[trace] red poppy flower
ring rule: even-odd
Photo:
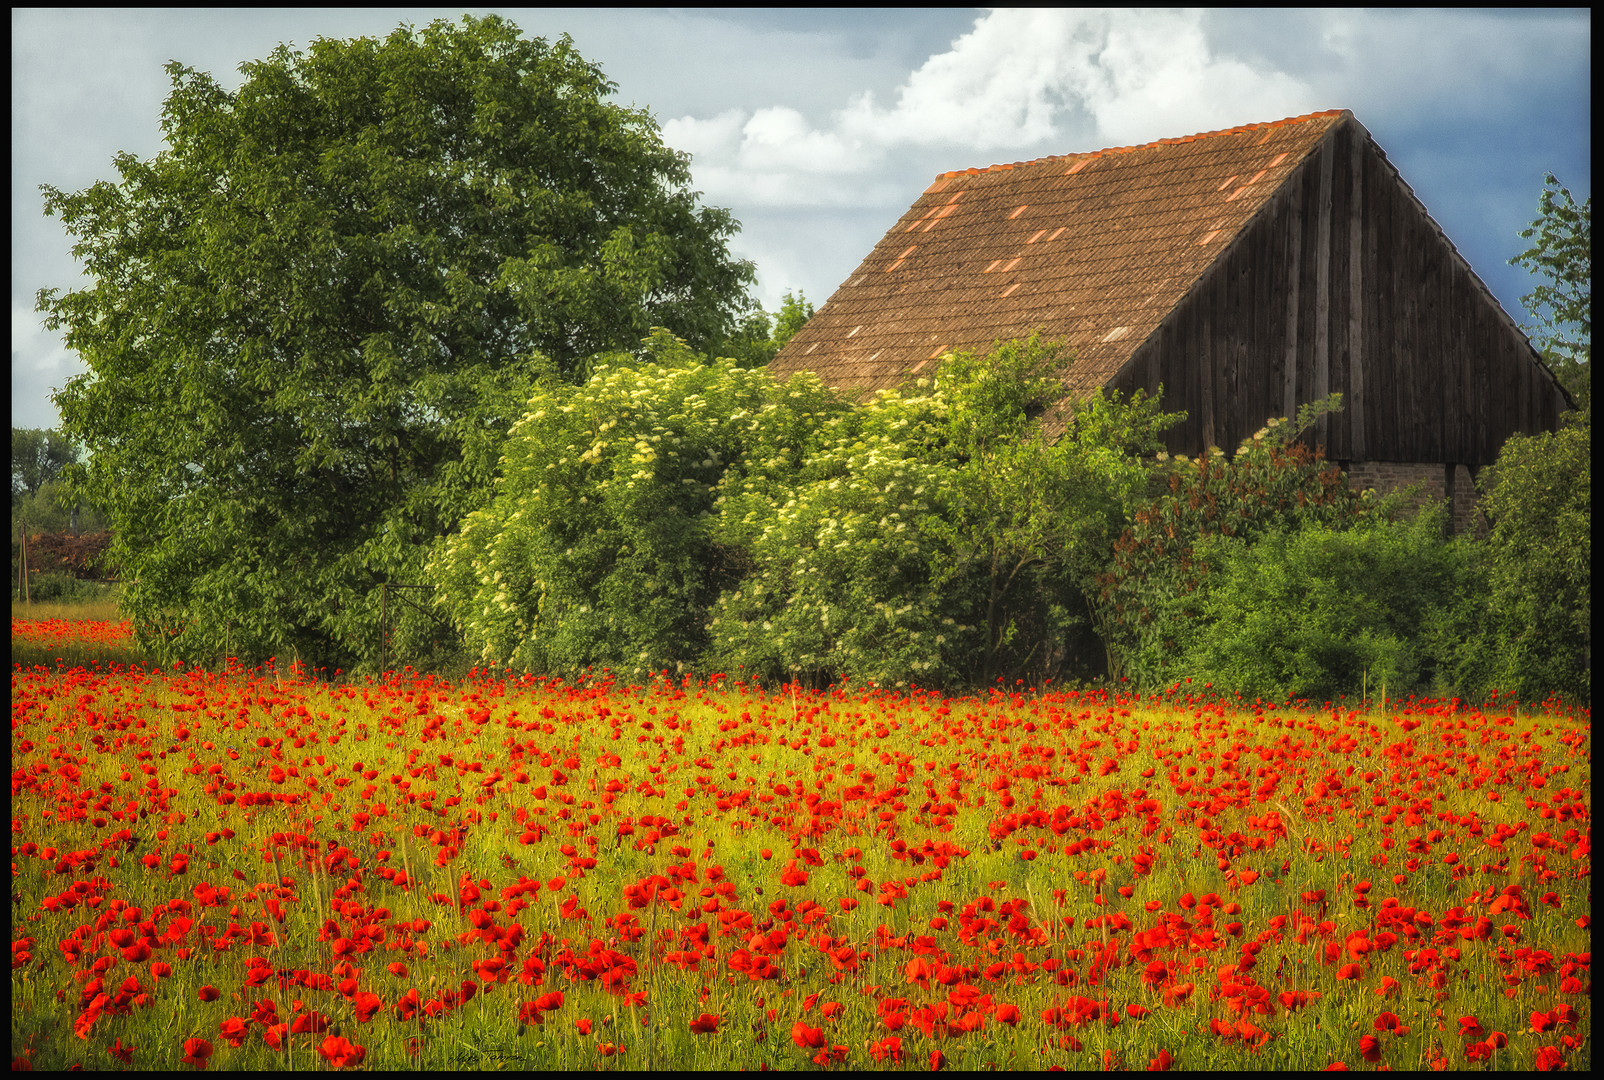
[[[291,1026],[291,1032],[295,1034],[309,1033],[319,1034],[327,1030],[329,1023],[329,1018],[320,1012],[313,1010],[296,1017]]]
[[[1163,995],[1163,1001],[1166,1006],[1175,1006],[1185,1001],[1193,991],[1195,984],[1188,982],[1167,988]]]
[[[722,1018],[715,1014],[703,1013],[690,1022],[690,1030],[696,1034],[707,1034],[716,1032]]]
[[[824,1046],[825,1038],[822,1029],[808,1027],[803,1021],[799,1020],[793,1024],[792,1037],[793,1041],[798,1047],[806,1049]]]
[[[383,1007],[382,1001],[378,995],[368,992],[359,992],[351,998],[356,1018],[360,1023],[370,1022],[373,1018]]]
[[[361,1063],[365,1056],[365,1047],[351,1043],[342,1036],[329,1036],[323,1040],[318,1052],[335,1068],[353,1067]]]
[[[240,1047],[248,1033],[249,1023],[241,1018],[237,1017],[230,1017],[219,1023],[219,1033],[234,1047]]]
[[[1536,1050],[1534,1064],[1537,1071],[1554,1071],[1565,1068],[1566,1064],[1559,1050],[1553,1046],[1545,1046]]]
[[[209,1059],[213,1053],[213,1045],[204,1039],[185,1039],[184,1047],[185,1053],[182,1059],[185,1063],[203,1069],[207,1067]]]

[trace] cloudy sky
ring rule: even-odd
[[[1545,172],[1553,171],[1579,200],[1590,195],[1590,15],[1585,11],[1138,11],[828,10],[609,11],[497,8],[529,37],[564,33],[618,85],[618,100],[651,110],[671,147],[691,153],[694,182],[708,203],[730,208],[744,227],[732,248],[758,266],[758,300],[773,311],[787,289],[822,304],[939,172],[1156,140],[1333,108],[1353,109],[1456,246],[1519,323],[1531,321],[1519,302],[1532,282],[1506,261],[1526,245],[1515,235],[1533,219]],[[39,184],[75,191],[115,175],[110,162],[119,150],[149,158],[161,150],[160,108],[170,86],[162,64],[173,58],[237,88],[239,63],[264,57],[281,41],[303,47],[316,37],[384,36],[398,24],[457,18],[460,9],[317,9],[286,10],[13,10],[12,354],[13,426],[50,427],[59,422],[49,393],[83,367],[42,325],[33,303],[40,287],[76,288],[83,283],[58,220],[42,217]]]

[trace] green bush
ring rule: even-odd
[[[1474,579],[1468,567],[1467,540],[1444,541],[1445,510],[1435,505],[1400,523],[1373,519],[1345,530],[1311,522],[1296,530],[1268,532],[1253,542],[1216,534],[1201,539],[1193,549],[1194,558],[1208,568],[1209,587],[1200,594],[1198,627],[1186,638],[1175,672],[1222,690],[1270,700],[1303,699],[1322,701],[1368,692],[1393,696],[1439,688],[1454,661],[1451,629],[1459,620],[1457,601]]]
[[[965,685],[1025,675],[1044,680],[1060,669],[1077,636],[1082,586],[1106,556],[1124,512],[1147,482],[1142,456],[1156,450],[1161,429],[1180,418],[1159,414],[1156,400],[1103,398],[1058,409],[1064,435],[1051,441],[1042,420],[1060,400],[1069,359],[1058,347],[1034,338],[946,356],[931,381],[920,380],[905,393],[888,391],[823,426],[824,442],[788,487],[731,485],[717,527],[728,544],[750,551],[752,574],[722,599],[713,626],[713,663],[730,669],[737,663],[763,677],[827,681],[842,672],[886,684]]]
[[[47,572],[29,573],[28,597],[31,602],[90,602],[107,600],[112,594],[113,586],[100,582],[79,579],[67,572]]]
[[[708,362],[665,333],[649,338],[639,354],[598,357],[584,386],[553,385],[538,393],[508,439],[497,491],[488,508],[469,515],[460,534],[437,545],[431,565],[440,603],[476,653],[493,663],[558,674],[605,666],[630,675],[667,668],[736,671],[761,679],[827,682],[844,673],[881,682],[951,686],[1027,672],[1044,677],[1063,665],[1085,610],[1078,589],[1104,560],[1123,516],[1146,483],[1146,464],[1165,422],[1154,401],[1097,398],[1061,411],[1067,434],[1053,442],[1041,430],[1045,411],[1062,396],[1066,357],[1035,339],[946,358],[931,382],[851,406],[809,374],[781,383],[732,359]]]
[[[834,417],[822,427],[823,445],[793,472],[782,477],[762,466],[777,447],[756,448],[759,468],[724,488],[716,532],[724,546],[745,552],[752,571],[721,598],[710,622],[713,667],[765,678],[827,681],[843,671],[867,679],[933,683],[955,677],[951,657],[978,646],[977,628],[960,622],[965,610],[963,582],[938,590],[932,553],[938,542],[927,532],[932,515],[939,513],[944,474],[941,464],[922,459],[920,446],[936,440],[941,403],[929,394],[906,398],[887,392],[861,409]]]
[[[605,666],[629,673],[692,666],[705,652],[708,611],[724,587],[742,574],[741,553],[719,546],[713,535],[714,499],[728,471],[770,477],[782,489],[809,447],[810,431],[840,406],[816,378],[807,375],[781,385],[764,370],[744,370],[733,360],[706,361],[665,331],[646,339],[639,356],[618,352],[594,359],[583,385],[553,384],[536,394],[507,440],[495,497],[488,508],[468,515],[460,533],[437,544],[430,567],[439,600],[474,652],[488,662],[555,674]]]
[[[1465,619],[1466,640],[1457,662],[1454,679],[1466,699],[1483,700],[1495,690],[1528,701],[1540,701],[1555,693],[1576,700],[1590,700],[1590,424],[1532,436],[1513,435],[1501,450],[1495,466],[1481,477],[1481,508],[1491,522],[1490,534],[1475,547],[1478,567],[1485,580],[1485,606]]]
[[[1349,489],[1338,467],[1324,459],[1323,452],[1296,441],[1322,415],[1339,407],[1340,394],[1323,401],[1304,406],[1294,423],[1273,418],[1229,458],[1217,448],[1194,460],[1181,456],[1169,463],[1160,454],[1159,493],[1137,506],[1112,548],[1112,556],[1096,580],[1094,614],[1109,655],[1109,674],[1150,688],[1172,682],[1182,673],[1175,663],[1202,626],[1202,606],[1207,594],[1209,568],[1194,551],[1200,540],[1215,535],[1249,541],[1267,533],[1315,523],[1341,528],[1355,523],[1366,509],[1359,494]]]

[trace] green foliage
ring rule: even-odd
[[[13,428],[10,580],[18,589],[24,528],[30,535],[98,533],[108,528],[108,520],[83,499],[69,491],[64,476],[65,469],[79,459],[79,448],[59,431]],[[30,591],[36,593],[42,589],[51,596],[60,591],[59,587],[43,580],[44,574],[35,574]],[[37,555],[30,555],[30,571],[38,569]],[[72,574],[63,572],[61,578],[73,580]]]
[[[726,211],[698,207],[684,156],[665,147],[649,114],[605,101],[615,87],[565,39],[525,41],[512,24],[493,16],[372,39],[318,40],[304,53],[282,47],[246,66],[238,92],[175,62],[162,121],[170,147],[150,161],[118,155],[119,179],[72,194],[45,187],[46,214],[60,215],[94,284],[74,292],[41,291],[37,304],[89,368],[56,396],[66,432],[91,450],[90,464],[68,469],[74,488],[110,513],[137,634],[160,655],[216,656],[224,648],[248,661],[294,652],[315,664],[373,663],[378,647],[380,582],[419,583],[429,546],[485,501],[504,435],[542,378],[584,378],[583,358],[632,344],[656,325],[699,345],[726,339],[743,309],[752,267],[730,257],[725,243],[737,227]],[[428,618],[407,608],[398,638],[411,649],[450,645]]]
[[[910,679],[931,685],[956,675],[949,662],[953,654],[978,643],[974,627],[958,620],[964,608],[954,591],[936,590],[928,537],[921,528],[936,511],[943,467],[920,456],[920,446],[935,441],[941,405],[930,396],[884,393],[869,404],[825,420],[818,449],[800,460],[778,439],[754,444],[745,469],[723,486],[716,536],[726,548],[745,552],[752,572],[722,597],[711,621],[711,667],[772,679],[804,679],[823,683],[842,673],[891,682]]]
[[[1467,540],[1444,541],[1445,510],[1433,505],[1403,523],[1372,518],[1354,528],[1336,528],[1306,520],[1299,529],[1269,531],[1253,542],[1215,532],[1193,545],[1193,558],[1208,569],[1208,588],[1198,595],[1197,620],[1174,666],[1174,674],[1228,692],[1270,700],[1304,699],[1320,702],[1367,691],[1394,696],[1441,687],[1456,643],[1444,630],[1454,625],[1457,597],[1465,595],[1473,580],[1467,566]]]
[[[1161,430],[1180,418],[1160,415],[1155,401],[1095,398],[1084,406],[1061,405],[1066,434],[1053,443],[1042,430],[1042,414],[1064,396],[1062,379],[1069,362],[1059,349],[1035,339],[945,357],[932,385],[922,379],[909,394],[889,392],[825,424],[823,444],[789,485],[773,486],[768,477],[729,486],[719,529],[728,544],[749,549],[753,573],[723,600],[713,627],[714,663],[728,669],[739,663],[760,676],[827,681],[842,672],[884,683],[956,685],[1033,671],[1055,672],[1082,603],[1078,589],[1089,569],[1102,563],[1125,504],[1146,482],[1140,455],[1155,450]]]
[[[82,499],[68,491],[64,475],[67,467],[79,461],[81,449],[71,438],[56,430],[12,428],[12,534],[14,542],[24,521],[32,532],[96,532],[107,527],[106,519]]]
[[[742,553],[716,542],[713,525],[718,490],[728,476],[773,477],[781,486],[807,452],[811,432],[825,417],[844,408],[810,375],[779,384],[765,371],[748,369],[727,358],[709,363],[664,331],[646,340],[638,356],[618,352],[598,359],[582,387],[553,383],[536,393],[509,438],[495,498],[486,509],[468,515],[460,535],[439,543],[430,571],[440,586],[439,601],[475,651],[488,661],[536,671],[569,673],[603,666],[634,673],[693,665],[705,649],[708,612],[716,597],[744,570]]]
[[[70,491],[64,480],[47,480],[35,493],[26,493],[14,499],[12,506],[12,534],[14,540],[20,533],[20,527],[24,522],[31,533],[84,533],[100,531],[107,528],[109,523],[106,517]]]
[[[102,602],[111,594],[112,586],[99,582],[79,579],[69,572],[50,571],[30,575],[28,586],[28,598],[33,603],[59,603],[78,604]]]
[[[78,461],[79,449],[73,440],[56,430],[24,429],[12,427],[12,503],[14,511],[20,500],[29,495],[38,495],[45,486],[59,480],[66,466]]]
[[[1102,565],[1125,508],[1145,486],[1145,464],[1169,418],[1145,397],[1130,403],[1099,397],[1058,413],[1066,435],[1051,442],[1042,431],[1043,412],[1062,397],[1066,358],[1037,339],[946,359],[931,382],[854,407],[807,374],[782,383],[731,358],[708,362],[668,333],[657,333],[635,354],[600,356],[584,386],[551,383],[536,394],[509,438],[495,500],[466,519],[461,534],[438,543],[430,569],[443,608],[484,660],[536,671],[569,673],[606,666],[630,675],[667,668],[737,671],[760,678],[829,682],[844,673],[874,681],[953,685],[1005,675],[1057,671],[1084,607],[1078,589],[1091,568]]]
[[[1480,700],[1495,690],[1534,702],[1556,693],[1578,700],[1590,700],[1591,425],[1578,425],[1550,433],[1512,436],[1501,450],[1496,465],[1481,476],[1481,508],[1492,523],[1490,534],[1476,546],[1478,562],[1486,583],[1486,602],[1464,626],[1467,640],[1454,681],[1465,698]]]
[[[1539,345],[1554,372],[1584,413],[1590,410],[1591,249],[1590,244],[1590,196],[1578,207],[1569,191],[1550,172],[1539,200],[1539,216],[1529,228],[1518,233],[1523,239],[1535,239],[1532,247],[1509,260],[1546,280],[1521,299],[1524,305],[1539,321]]]
[[[1296,440],[1322,416],[1340,406],[1340,394],[1302,407],[1294,423],[1273,418],[1229,458],[1216,448],[1195,460],[1179,455],[1172,463],[1160,454],[1159,492],[1135,510],[1113,547],[1107,567],[1097,577],[1093,614],[1109,655],[1109,674],[1148,688],[1171,682],[1181,673],[1175,662],[1201,629],[1210,568],[1194,550],[1201,539],[1213,535],[1250,541],[1268,532],[1318,523],[1340,529],[1356,521],[1361,511],[1360,496],[1349,489],[1338,467],[1324,460],[1323,452]]]
[[[783,296],[781,306],[775,317],[775,324],[771,339],[776,352],[785,346],[805,324],[815,311],[814,305],[807,301],[800,289],[794,297],[788,290]]]
[[[759,367],[768,364],[813,314],[814,308],[800,292],[794,295],[788,291],[783,296],[780,309],[773,317],[760,309],[754,310],[743,319],[729,339],[720,345],[715,355],[733,357],[742,367]]]

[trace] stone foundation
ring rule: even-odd
[[[1420,463],[1373,461],[1341,462],[1351,487],[1358,489],[1373,489],[1382,495],[1418,482],[1420,490],[1414,504],[1417,508],[1428,501],[1450,500],[1451,530],[1457,535],[1473,530],[1479,535],[1485,535],[1487,522],[1475,507],[1478,495],[1472,470],[1464,464]]]

